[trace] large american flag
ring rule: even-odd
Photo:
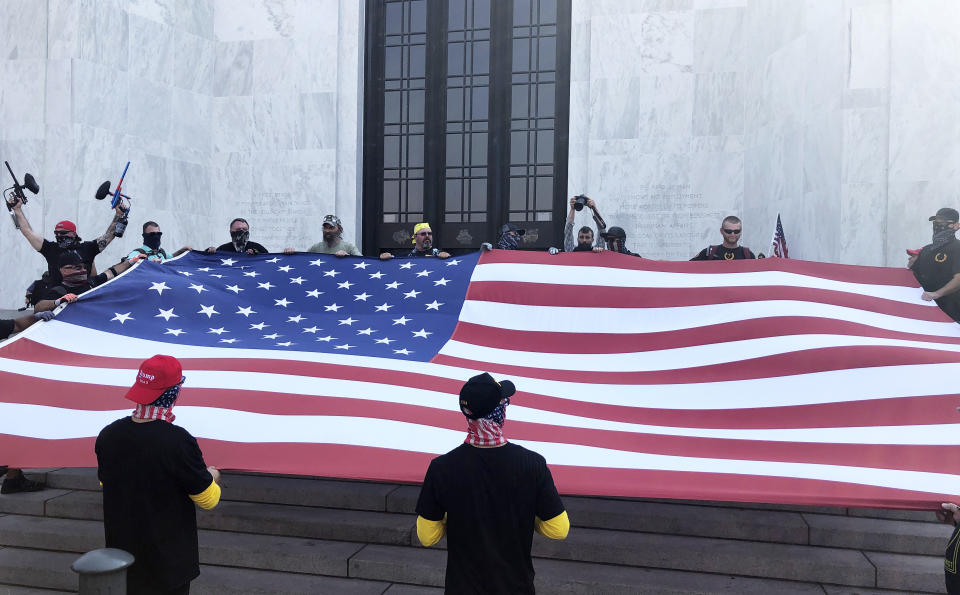
[[[0,346],[0,460],[14,466],[85,466],[95,464],[92,442],[102,427],[133,409],[123,396],[142,360],[160,352],[181,358],[187,380],[175,411],[177,422],[198,437],[208,463],[224,468],[407,482],[420,481],[431,458],[463,442],[466,425],[455,396],[465,379],[483,370],[515,381],[518,391],[507,410],[506,436],[545,455],[561,491],[569,494],[921,508],[958,496],[960,327],[927,301],[908,270],[849,266],[780,259],[721,262],[655,262],[612,253],[548,254],[497,250],[449,259],[360,259],[306,254],[246,256],[191,253],[164,264],[145,262],[65,308],[54,321],[38,324]]]

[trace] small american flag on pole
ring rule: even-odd
[[[159,352],[180,358],[187,380],[175,410],[177,422],[197,437],[207,461],[222,468],[405,482],[419,482],[432,458],[464,442],[467,424],[458,407],[458,390],[469,377],[484,371],[513,381],[518,389],[506,411],[505,437],[544,455],[562,492],[570,494],[929,509],[960,494],[960,474],[950,462],[960,457],[960,400],[956,380],[960,370],[960,328],[932,302],[924,302],[914,276],[906,269],[851,266],[786,259],[738,260],[724,263],[651,261],[608,252],[559,254],[495,250],[443,260],[433,258],[380,260],[311,255],[187,255],[163,264],[145,262],[86,294],[51,321],[38,323],[0,347],[0,461],[19,467],[94,466],[93,442],[101,428],[134,409],[123,397],[143,360]]]
[[[772,240],[772,256],[780,258],[788,258],[788,251],[780,215],[778,212],[776,225]]]

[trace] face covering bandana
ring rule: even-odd
[[[505,408],[509,403],[509,399],[505,399],[489,414],[485,417],[476,419],[467,418],[468,428],[468,432],[465,443],[475,446],[498,446],[507,443],[502,430],[505,419]]]
[[[938,248],[950,242],[955,238],[956,231],[950,227],[948,222],[934,221],[933,224],[933,230],[932,243],[934,248]]]
[[[162,232],[143,233],[143,237],[144,245],[154,251],[159,249],[161,241]]]
[[[138,419],[149,420],[155,419],[166,421],[172,423],[175,419],[172,409],[176,401],[183,384],[186,378],[182,376],[180,382],[164,391],[154,402],[145,405],[139,403],[131,416]]]
[[[61,236],[56,237],[57,246],[64,250],[71,249],[77,246],[81,242],[77,236]]]
[[[498,249],[513,250],[517,250],[519,246],[519,237],[508,232],[501,234],[496,246]]]
[[[231,232],[232,242],[237,252],[241,252],[245,251],[245,247],[247,243],[249,236],[249,230],[239,230]]]

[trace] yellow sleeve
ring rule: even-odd
[[[207,510],[214,508],[219,502],[221,494],[221,487],[213,480],[210,485],[202,492],[198,494],[188,496],[201,508]]]
[[[535,520],[535,528],[537,532],[550,539],[560,540],[566,538],[569,532],[570,524],[568,516],[566,511],[565,511],[551,519],[544,521],[536,517]]]
[[[416,525],[418,538],[423,546],[429,547],[435,544],[445,535],[446,529],[446,513],[443,520],[437,521],[430,520],[418,515]]]

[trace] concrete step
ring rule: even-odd
[[[0,494],[0,513],[38,515],[43,516],[46,511],[46,503],[48,501],[70,493],[70,490],[48,488],[41,491],[11,494]]]
[[[17,586],[0,584],[0,595],[65,595],[72,594],[72,591],[66,591]]]
[[[63,590],[76,592],[79,584],[78,577],[69,567],[79,556],[75,553],[69,553],[7,547],[2,547],[0,551],[0,583],[40,588]]]
[[[773,593],[822,595],[823,591],[817,584],[694,573],[657,569],[625,567],[588,563],[551,560],[534,558],[537,593],[593,594],[664,593],[720,593],[765,594]],[[394,546],[368,545],[351,559],[351,575],[373,579],[389,577],[399,580],[439,586],[443,585],[445,570],[446,552],[424,548],[403,548]]]
[[[393,544],[409,544],[415,521],[411,516],[377,512],[223,501],[215,509],[208,511],[198,511],[198,526],[207,529],[322,539]],[[102,520],[102,495],[96,492],[74,491],[47,503],[48,516],[75,519]]]
[[[199,530],[200,561],[204,564],[344,577],[348,576],[348,560],[364,546],[359,543],[310,539],[282,536]],[[103,523],[96,521],[13,515],[0,517],[0,546],[80,553],[104,547]]]
[[[945,591],[944,574],[944,561],[942,552],[939,556],[926,556],[884,553],[880,552],[865,552],[866,556],[877,569],[877,587],[887,589],[894,589],[912,592],[932,592],[941,593]]]
[[[234,595],[247,594],[270,595],[302,595],[308,593],[334,593],[348,595],[381,595],[391,586],[390,582],[321,576],[315,576],[289,573],[205,565],[201,565],[201,575],[191,583],[191,594],[208,595]]]
[[[860,551],[789,544],[779,544],[697,537],[636,533],[582,528],[571,532],[566,540],[556,541],[535,536],[534,555],[546,558],[700,572],[705,572],[799,581],[817,582],[869,587],[875,585],[875,569]]]
[[[803,518],[810,528],[810,544],[855,549],[926,555],[942,555],[954,527],[941,523],[936,523],[856,517],[845,517],[804,513]]]

